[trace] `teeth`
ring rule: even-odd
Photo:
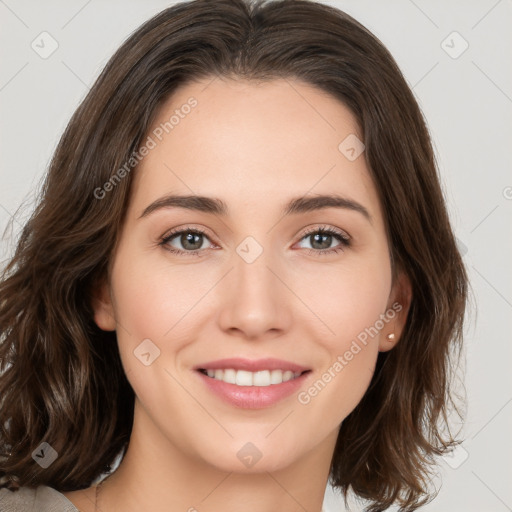
[[[221,379],[228,383],[235,384],[236,382],[236,371],[232,369],[228,369],[224,370],[219,370],[224,374],[220,376],[220,380]],[[217,379],[217,374],[216,377]]]
[[[220,369],[208,369],[206,372],[208,376],[217,380],[221,380],[227,383],[235,384],[241,386],[256,386],[263,387],[282,383],[300,376],[302,372],[297,372],[278,370],[267,370],[252,372],[243,370],[227,369],[224,370]]]

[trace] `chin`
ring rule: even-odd
[[[217,450],[211,450],[211,440],[207,458],[204,452],[201,453],[202,459],[208,464],[219,470],[226,472],[231,472],[243,474],[254,474],[266,472],[275,472],[286,468],[293,462],[291,455],[296,455],[296,448],[290,448],[294,453],[283,454],[283,445],[276,446],[268,440],[259,442],[257,441],[251,442],[246,435],[243,440],[233,439],[222,448],[219,444]]]

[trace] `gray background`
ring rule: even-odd
[[[414,91],[428,121],[433,138],[452,220],[471,279],[474,302],[466,330],[466,389],[468,405],[463,448],[440,463],[441,490],[437,498],[422,510],[430,511],[512,511],[511,461],[512,389],[510,379],[512,287],[511,283],[512,239],[511,234],[512,182],[511,168],[512,70],[510,66],[512,50],[512,0],[447,1],[399,0],[381,2],[365,0],[331,0],[326,3],[345,10],[365,25],[381,39],[395,57]],[[71,1],[0,0],[0,105],[1,111],[0,228],[2,232],[19,206],[25,204],[12,224],[15,235],[33,206],[31,200],[67,121],[111,55],[124,39],[145,20],[172,3],[168,1],[75,0]],[[57,50],[45,60],[31,47],[32,41],[42,46],[40,33],[47,31],[58,44]],[[327,489],[325,511],[342,510],[333,494]],[[12,240],[8,236],[0,242],[0,257],[4,260],[12,249]],[[51,49],[51,39],[45,39],[45,50]]]

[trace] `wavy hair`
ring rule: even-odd
[[[448,427],[447,413],[452,401],[452,354],[460,354],[468,284],[466,271],[449,221],[429,133],[418,103],[390,53],[372,33],[341,10],[307,0],[196,0],[174,4],[147,21],[130,36],[113,55],[65,129],[49,165],[37,203],[0,278],[0,476],[4,487],[48,485],[62,492],[86,488],[126,449],[132,429],[134,393],[122,369],[115,332],[103,332],[94,323],[90,297],[95,284],[108,275],[111,258],[126,212],[134,170],[118,181],[106,200],[99,200],[95,191],[111,180],[141,145],[162,103],[180,86],[201,79],[215,76],[253,80],[298,79],[334,96],[354,113],[363,135],[368,166],[380,198],[389,237],[393,268],[403,270],[411,280],[413,296],[401,342],[391,351],[379,354],[375,374],[363,399],[341,425],[330,469],[330,483],[347,497],[349,491],[368,501],[367,511],[376,512],[398,503],[402,510],[413,510],[433,497],[428,485],[432,463],[456,442]],[[44,470],[30,456],[40,442],[48,442],[60,456]]]

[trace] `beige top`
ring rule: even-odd
[[[64,495],[51,487],[41,485],[35,489],[22,486],[16,491],[11,491],[5,488],[0,488],[0,512],[80,512]],[[322,507],[322,512],[326,512],[326,508]]]
[[[49,486],[40,485],[36,488],[32,488],[23,486],[16,491],[12,491],[6,488],[0,488],[0,512],[80,512],[63,494]]]

